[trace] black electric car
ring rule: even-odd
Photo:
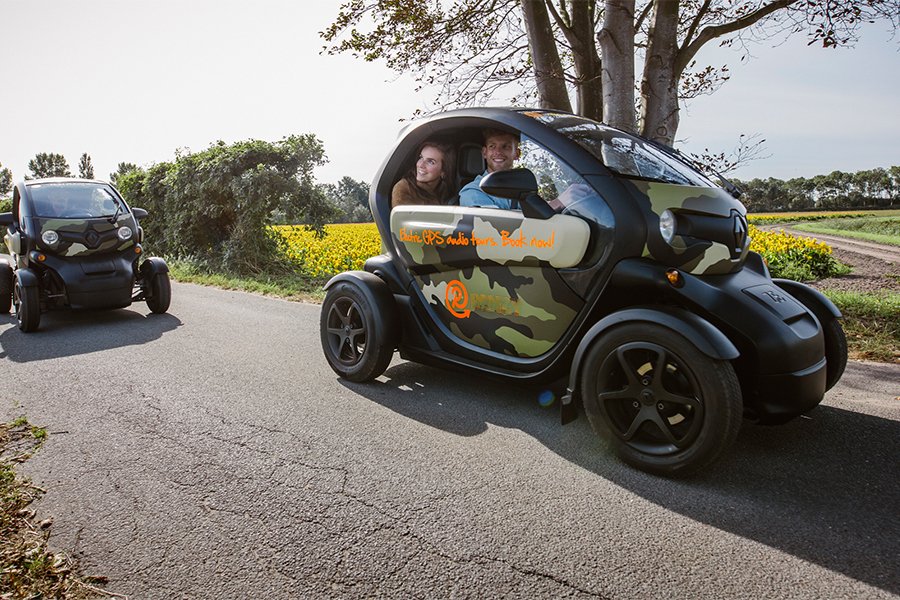
[[[135,301],[145,301],[153,313],[164,313],[169,309],[171,290],[166,263],[159,257],[143,257],[141,244],[143,233],[138,221],[148,213],[140,208],[130,208],[115,188],[106,182],[71,178],[48,178],[18,182],[13,190],[12,212],[0,214],[0,225],[5,231],[4,240],[10,255],[9,259],[0,258],[0,313],[7,313],[14,306],[19,328],[27,333],[38,329],[42,312],[62,308],[90,309],[123,308]]]
[[[813,408],[839,379],[846,364],[846,344],[837,309],[823,294],[795,281],[772,279],[760,255],[750,252],[746,212],[733,185],[724,190],[670,148],[572,114],[543,110],[480,108],[445,112],[406,127],[371,185],[370,204],[385,253],[368,259],[363,270],[341,273],[328,282],[321,314],[321,339],[326,360],[340,377],[362,382],[381,375],[397,349],[404,359],[441,367],[476,372],[538,386],[562,379],[568,383],[561,400],[563,423],[574,419],[581,405],[596,432],[609,437],[621,458],[640,469],[667,475],[688,474],[709,465],[734,441],[744,417],[766,424],[782,423]],[[515,201],[518,211],[458,205],[458,197],[446,205],[390,206],[391,188],[412,164],[422,141],[439,140],[455,149],[457,190],[486,170],[481,150],[484,129],[500,130],[519,136],[521,156],[515,169],[486,174],[479,185],[483,192]]]

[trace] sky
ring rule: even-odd
[[[341,0],[156,0],[152,2],[129,0],[0,0],[0,165],[12,170],[15,181],[28,174],[27,163],[37,152],[63,153],[75,175],[82,152],[91,155],[96,177],[106,179],[121,161],[146,166],[175,159],[176,150],[201,151],[220,139],[228,143],[249,139],[276,141],[288,135],[313,133],[323,142],[329,162],[315,171],[318,182],[335,182],[345,175],[370,183],[403,125],[416,109],[430,110],[434,91],[416,92],[413,78],[346,55],[323,55],[320,34],[337,14]],[[751,162],[731,175],[741,179],[768,177],[787,178],[900,165],[900,46],[884,25],[868,25],[855,49],[828,50],[808,45],[801,35],[773,48],[773,42],[752,46],[753,58],[743,64],[737,51],[706,46],[697,56],[698,62],[729,65],[732,78],[715,95],[698,98],[683,107],[678,139],[688,151],[731,151],[741,133],[765,138],[765,158]]]

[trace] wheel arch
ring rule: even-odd
[[[149,278],[156,275],[156,274],[169,272],[168,266],[163,258],[157,257],[148,257],[141,263],[140,270],[141,276],[145,278]]]
[[[36,273],[31,268],[21,268],[15,270],[16,276],[23,287],[39,287],[39,279]]]
[[[812,312],[821,323],[827,318],[842,318],[842,314],[835,304],[826,296],[821,292],[805,284],[796,281],[785,279],[773,279],[773,283],[788,293],[799,301]]]
[[[400,338],[400,324],[396,302],[386,282],[374,274],[364,271],[346,271],[332,277],[323,287],[326,291],[342,282],[355,283],[375,310],[373,315],[376,321],[376,327],[387,335],[394,341]]]
[[[684,337],[702,353],[712,358],[720,360],[734,360],[741,354],[728,337],[705,319],[684,309],[673,307],[636,307],[618,311],[606,316],[592,326],[582,338],[575,352],[570,369],[568,386],[561,402],[561,419],[563,424],[569,423],[577,417],[577,411],[574,399],[580,392],[578,384],[583,358],[596,339],[611,328],[624,323],[652,323],[666,328]]]

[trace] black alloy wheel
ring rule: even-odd
[[[380,330],[384,327],[376,317],[366,296],[356,283],[341,281],[329,290],[323,303],[320,322],[320,334],[323,351],[330,366],[338,375],[355,382],[363,382],[376,378],[385,371],[393,355],[394,347],[389,337],[391,332]]]
[[[663,475],[685,475],[704,468],[716,460],[733,442],[740,428],[742,419],[742,402],[739,384],[731,363],[706,356],[680,334],[656,324],[640,323],[615,327],[600,337],[587,353],[581,367],[581,388],[586,412],[595,431],[610,438],[617,453],[624,461],[642,470]]]

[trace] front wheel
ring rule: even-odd
[[[171,286],[168,274],[167,272],[159,272],[151,277],[149,284],[149,293],[146,300],[148,306],[152,313],[157,314],[165,313],[169,309],[171,298]]]
[[[17,321],[19,329],[25,333],[29,333],[37,330],[39,326],[41,317],[40,308],[39,288],[35,286],[23,286],[17,278],[15,284],[13,296]]]
[[[641,470],[663,475],[686,475],[706,467],[715,461],[736,439],[742,420],[742,399],[738,380],[730,363],[708,357],[682,336],[669,329],[650,323],[620,325],[603,334],[592,346],[582,363],[580,383],[585,409],[592,426],[597,433],[609,438],[621,459]]]
[[[320,321],[320,337],[325,356],[331,368],[340,376],[355,382],[363,382],[376,378],[385,371],[393,355],[394,347],[384,321],[377,318],[373,307],[359,286],[366,284],[347,281],[341,281],[329,289],[322,306]]]
[[[836,318],[831,317],[822,320],[823,333],[825,344],[826,368],[826,391],[830,390],[840,379],[846,367],[848,359],[848,351],[846,337],[840,321]]]

